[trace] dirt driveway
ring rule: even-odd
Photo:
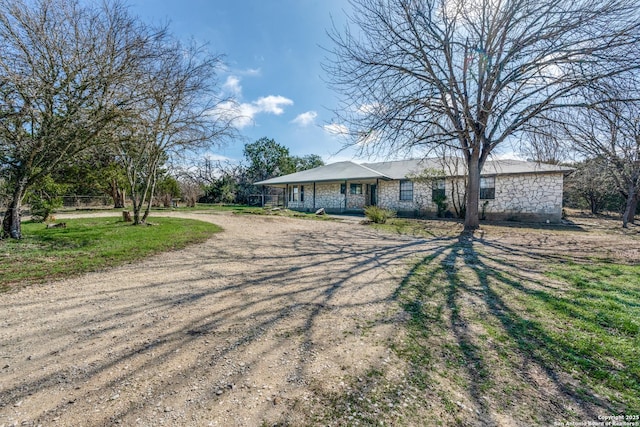
[[[225,229],[204,244],[157,256],[140,263],[0,295],[0,425],[36,425],[83,426],[120,425],[133,426],[182,425],[207,426],[306,425],[321,421],[324,397],[345,392],[346,378],[366,380],[368,373],[383,369],[387,375],[404,375],[401,363],[388,348],[388,341],[397,334],[399,313],[393,295],[408,269],[413,255],[424,255],[436,242],[377,233],[356,223],[328,222],[223,214],[191,214],[187,216],[217,223]]]

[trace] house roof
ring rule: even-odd
[[[464,176],[466,172],[466,164],[462,158],[449,157],[444,159],[440,158],[414,159],[373,163],[358,164],[348,161],[334,163],[295,173],[257,182],[256,185],[280,185],[298,183],[321,182],[330,182],[350,180],[378,179],[393,180],[405,179],[428,169],[443,171],[446,176]],[[492,160],[485,163],[482,172],[482,176],[516,174],[555,173],[564,173],[572,171],[573,168],[536,162],[531,162],[516,160]]]
[[[256,182],[255,185],[273,185],[293,183],[323,182],[351,180],[368,179],[392,179],[384,174],[371,169],[365,165],[358,164],[348,161],[344,161],[326,165],[311,169],[262,181]]]

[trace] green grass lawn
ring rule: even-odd
[[[67,227],[47,229],[43,223],[23,223],[23,239],[18,241],[9,239],[0,241],[0,288],[5,291],[13,286],[39,282],[97,270],[141,259],[155,253],[182,248],[190,244],[204,241],[214,233],[222,230],[217,226],[209,223],[193,220],[170,218],[151,218],[152,226],[134,226],[114,218],[79,218],[65,220]]]
[[[492,419],[486,414],[501,413],[518,425],[551,425],[556,422],[597,420],[597,414],[640,415],[640,266],[606,261],[574,262],[568,254],[565,259],[524,251],[518,246],[499,246],[483,241],[464,242],[452,239],[433,254],[419,261],[397,291],[397,299],[409,317],[405,336],[392,345],[397,354],[409,364],[412,384],[426,394],[432,413],[440,413],[441,425],[467,424],[470,414],[460,408],[473,408],[481,420]]]

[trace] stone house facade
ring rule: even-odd
[[[260,185],[283,188],[285,196],[285,207],[292,209],[310,212],[323,208],[330,213],[349,213],[362,212],[366,206],[375,205],[396,211],[401,216],[433,217],[437,215],[454,216],[456,209],[464,205],[465,172],[459,161],[446,165],[447,159],[424,159],[364,164],[349,162],[340,162],[256,183]],[[481,176],[480,209],[482,219],[497,220],[538,221],[559,222],[562,216],[563,178],[572,169],[553,165],[512,160],[499,160],[486,163]],[[418,178],[422,171],[431,171],[430,179]]]

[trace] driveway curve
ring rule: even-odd
[[[399,315],[394,295],[414,256],[423,255],[435,245],[415,238],[378,233],[354,222],[308,221],[287,218],[196,213],[175,215],[213,222],[225,228],[207,242],[113,269],[31,287],[0,296],[0,374],[0,425],[121,426],[181,425],[208,426],[301,425],[313,423],[327,396],[342,393],[348,379],[360,378],[384,368],[388,375],[402,375],[402,364],[388,349],[388,342],[398,333]]]

